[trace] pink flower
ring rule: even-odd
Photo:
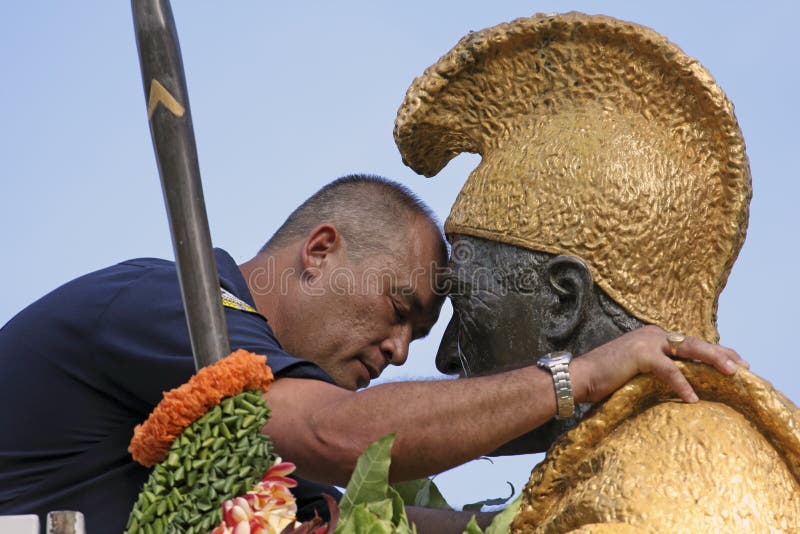
[[[244,495],[222,502],[223,520],[212,532],[212,534],[280,534],[287,526],[296,524],[295,520],[297,508],[295,499],[289,488],[296,487],[297,482],[287,476],[295,470],[296,466],[289,462],[281,462],[279,458],[257,484]]]

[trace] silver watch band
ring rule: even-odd
[[[547,354],[538,360],[537,365],[542,368],[549,370],[553,377],[555,393],[557,404],[557,419],[564,419],[572,417],[575,412],[575,407],[573,394],[569,371],[569,364],[572,358],[572,354],[562,351]]]

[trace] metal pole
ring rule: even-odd
[[[176,28],[168,0],[132,0],[133,18],[146,100],[149,124],[165,199],[183,300],[195,363],[197,369],[217,361],[230,353],[228,333],[221,301],[218,273],[212,248],[203,195],[187,90]]]

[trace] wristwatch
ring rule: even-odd
[[[569,352],[563,351],[555,351],[547,354],[537,361],[537,366],[550,371],[553,377],[557,404],[557,419],[564,419],[572,417],[575,412],[575,406],[571,382],[569,372],[569,364],[573,356]]]

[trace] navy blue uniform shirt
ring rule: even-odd
[[[89,534],[122,532],[137,495],[150,471],[134,462],[127,450],[134,426],[144,421],[165,392],[186,382],[195,370],[174,262],[149,258],[127,261],[71,281],[24,309],[0,330],[0,514],[38,513],[42,517],[51,510],[76,510],[84,513]],[[266,356],[275,377],[311,378],[334,382],[316,365],[285,354],[265,319],[257,314],[225,308],[232,350],[240,348]],[[249,304],[256,306],[238,266],[224,250],[215,250],[221,286]],[[323,491],[334,494],[336,489],[301,481],[296,493],[301,507]]]

